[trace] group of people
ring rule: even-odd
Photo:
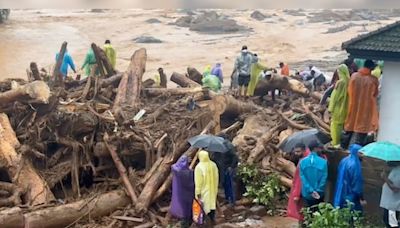
[[[67,49],[66,48],[64,55],[60,69],[61,74],[62,73],[64,80],[68,75],[68,71],[69,67],[76,75],[77,71],[72,57],[69,53]],[[96,60],[94,52],[92,48],[90,47],[86,55],[83,63],[80,70],[84,70],[85,74],[85,76],[89,76],[91,75],[91,71],[93,67],[96,63]],[[109,61],[113,68],[115,68],[116,62],[116,52],[114,48],[112,46],[110,40],[106,40],[103,49]],[[59,54],[58,52],[56,55],[56,61],[58,60]]]
[[[379,84],[378,77],[372,74],[377,67],[374,61],[368,60],[364,61],[363,66],[359,70],[351,58],[342,63],[336,71],[337,78],[333,78],[331,87],[325,93],[325,99],[331,91],[331,96],[328,109],[331,114],[331,128],[332,146],[345,148],[349,145],[354,143],[364,145],[368,144],[367,135],[374,135],[378,128],[378,106]]]
[[[234,205],[236,197],[235,196],[234,186],[235,170],[238,164],[238,159],[233,144],[225,137],[224,144],[230,149],[224,153],[202,150],[198,152],[198,163],[195,167],[194,172],[190,167],[190,162],[187,156],[183,155],[172,167],[173,180],[172,183],[172,194],[170,212],[173,217],[181,220],[181,227],[185,228],[190,226],[193,220],[193,214],[192,207],[194,201],[201,206],[201,212],[208,218],[204,221],[210,221],[210,224],[215,224],[218,190],[220,185],[224,188],[225,198],[230,205]]]
[[[268,68],[260,63],[259,62],[258,56],[256,53],[252,53],[248,50],[247,46],[243,46],[240,54],[236,59],[234,67],[234,72],[232,76],[232,80],[231,85],[232,89],[238,89],[237,95],[243,97],[253,96],[258,83],[261,78],[271,79],[273,71],[276,69]],[[279,66],[281,70],[280,74],[283,76],[289,76],[290,72],[288,65],[280,61]],[[272,91],[274,97],[275,90]]]
[[[241,52],[235,61],[234,70],[232,74],[231,83],[231,87],[237,96],[246,97],[253,96],[257,85],[260,79],[263,78],[270,79],[274,70],[276,69],[268,68],[259,62],[258,55],[249,51],[247,46],[242,46]],[[222,67],[221,63],[216,63],[214,67],[208,66],[203,70],[203,74],[202,83],[203,87],[208,88],[216,92],[219,92],[222,86],[223,80],[223,76]],[[285,76],[289,76],[290,74],[289,66],[281,61],[279,64],[280,71],[280,75]],[[272,91],[273,93],[276,91]]]
[[[301,223],[304,218],[302,210],[303,207],[308,207],[313,211],[317,210],[317,205],[324,201],[325,191],[328,174],[328,166],[327,157],[322,154],[323,146],[316,141],[312,141],[307,147],[303,144],[296,145],[293,152],[292,160],[297,166],[288,203],[287,213],[289,217],[297,218]],[[333,206],[342,208],[350,205],[347,204],[351,202],[350,207],[354,210],[362,211],[362,205],[366,204],[363,195],[363,179],[360,160],[358,153],[362,146],[353,143],[350,148],[350,155],[342,159],[339,164]]]
[[[302,210],[305,207],[309,207],[313,211],[317,210],[317,205],[324,201],[325,191],[328,173],[328,165],[326,156],[322,154],[323,147],[317,142],[313,141],[307,147],[303,144],[297,144],[291,154],[291,160],[297,165],[289,198],[287,210],[287,215],[298,220],[301,224],[304,218]],[[368,202],[364,199],[363,188],[364,180],[362,172],[362,156],[358,153],[363,146],[356,144],[352,144],[349,149],[350,154],[341,160],[337,169],[337,174],[335,190],[333,201],[333,206],[340,208],[349,207],[353,210],[358,211],[362,213],[363,207]],[[382,178],[384,182],[381,195],[380,206],[384,211],[383,216],[383,220],[387,228],[396,227],[400,227],[397,219],[400,211],[400,163],[392,162],[387,163],[391,169],[389,173],[385,170],[382,173]]]

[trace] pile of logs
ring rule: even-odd
[[[75,224],[111,215],[106,222],[110,228],[118,222],[150,227],[156,224],[167,224],[169,199],[172,177],[170,167],[183,153],[195,160],[197,150],[189,146],[187,140],[194,135],[225,133],[231,136],[242,161],[257,165],[265,172],[278,172],[284,185],[290,187],[295,166],[280,155],[278,147],[281,141],[292,132],[313,127],[330,132],[325,110],[315,105],[318,94],[309,93],[302,85],[276,75],[269,81],[261,81],[256,90],[261,99],[265,91],[273,88],[291,91],[293,95],[279,98],[273,106],[265,106],[265,99],[241,100],[226,94],[217,94],[202,87],[199,83],[200,72],[193,68],[187,68],[187,74],[173,73],[170,79],[180,88],[169,88],[157,87],[150,79],[142,82],[147,56],[145,48],[134,52],[129,66],[123,73],[113,69],[101,49],[92,43],[97,62],[91,71],[100,73],[81,80],[64,79],[59,70],[61,64],[58,60],[49,82],[37,73],[37,65],[32,63],[29,71],[30,81],[16,80],[7,80],[0,83],[0,206],[7,208],[0,210],[0,224],[5,227],[71,227]],[[60,51],[60,61],[67,46],[64,42]]]

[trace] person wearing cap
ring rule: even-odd
[[[306,207],[311,207],[312,210],[317,208],[311,206],[317,205],[323,201],[326,184],[327,180],[328,172],[328,168],[327,161],[318,155],[322,153],[323,147],[320,143],[316,141],[312,141],[308,146],[311,152],[308,156],[301,160],[299,164],[300,170],[300,176],[302,185],[301,194],[304,203]]]
[[[364,146],[366,142],[366,138],[369,133],[374,133],[377,131],[379,118],[377,100],[378,94],[379,82],[377,78],[371,74],[371,71],[375,69],[375,63],[371,60],[366,60],[363,68],[361,68],[358,72],[353,74],[350,80],[348,88],[348,97],[349,101],[347,115],[345,122],[344,129],[351,141],[343,144],[346,145],[355,143]]]
[[[235,68],[238,73],[239,97],[240,96],[246,96],[247,92],[247,88],[249,84],[250,80],[251,69],[251,65],[253,62],[253,58],[252,54],[248,52],[247,46],[243,46],[241,50],[241,53],[237,58],[235,62]]]

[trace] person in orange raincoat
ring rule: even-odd
[[[289,70],[289,66],[288,65],[283,63],[284,62],[280,62],[279,67],[280,65],[281,71],[281,75],[286,76],[290,76]]]
[[[366,60],[363,67],[357,72],[353,74],[350,80],[348,90],[349,102],[347,115],[344,128],[347,134],[351,136],[350,145],[355,143],[361,145],[365,145],[365,140],[368,133],[375,133],[378,129],[378,124],[379,118],[377,101],[379,82],[375,76],[371,75],[371,71],[375,68],[375,63],[371,60]]]

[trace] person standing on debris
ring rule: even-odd
[[[326,89],[320,102],[321,105],[324,105],[329,97],[330,97],[335,87],[336,82],[339,80],[339,76],[338,69],[336,69],[334,73],[331,81],[330,86],[328,89]],[[344,61],[344,64],[347,66],[349,73],[350,76],[354,73],[358,71],[358,67],[357,66],[352,58],[349,58]]]
[[[192,204],[194,197],[194,172],[189,167],[189,160],[187,156],[183,155],[172,167],[172,173],[173,177],[172,182],[172,193],[170,211],[171,215],[181,220],[181,227],[186,228],[190,227],[192,219]]]
[[[316,141],[312,141],[308,146],[311,152],[308,156],[301,160],[299,164],[300,170],[300,175],[302,187],[301,194],[306,207],[312,207],[312,210],[315,209],[313,206],[323,202],[325,188],[327,180],[328,170],[327,161],[320,157],[319,154],[321,154],[323,148],[321,144]]]
[[[375,133],[378,128],[378,109],[377,102],[379,82],[377,78],[371,75],[371,71],[376,67],[372,60],[366,60],[364,67],[354,74],[352,76],[349,83],[348,90],[349,102],[347,116],[344,127],[349,139],[351,136],[350,144],[355,143],[364,146],[366,137],[367,137],[368,133]]]
[[[400,210],[400,166],[395,162],[388,162],[389,167],[392,168],[388,176],[386,171],[382,172],[382,177],[385,182],[382,188],[381,198],[380,203],[380,207],[384,209],[383,219],[385,224],[387,228],[395,227],[399,227],[398,218]]]
[[[116,52],[114,48],[112,46],[110,40],[106,40],[104,45],[103,49],[110,63],[115,70],[116,62]]]
[[[247,96],[253,96],[257,85],[260,79],[260,76],[263,71],[267,70],[267,67],[263,66],[262,64],[258,62],[258,58],[257,54],[254,54],[253,57],[251,67],[250,81],[248,85],[247,92]]]
[[[163,68],[159,67],[161,68],[158,68],[158,75],[155,76],[155,78],[156,84],[162,88],[167,88],[167,78],[165,73],[164,72]]]
[[[221,88],[221,82],[217,76],[211,74],[207,74],[203,76],[202,81],[202,86],[211,90],[215,92],[219,92]]]
[[[72,72],[76,73],[75,66],[74,62],[71,56],[67,50],[66,48],[64,55],[62,63],[60,69],[60,71],[63,75],[64,80],[68,75],[68,67],[69,67],[74,71]],[[58,60],[59,54],[58,52],[56,55],[56,61]]]
[[[97,63],[96,60],[94,52],[92,48],[90,47],[87,53],[83,64],[81,68],[81,70],[85,69],[85,74],[86,76],[90,76],[91,74],[92,67]]]
[[[218,189],[218,182],[219,178],[217,165],[210,160],[208,151],[203,150],[198,153],[199,161],[195,168],[194,174],[195,180],[195,195],[196,199],[200,201],[203,205],[204,214],[208,215],[212,222],[215,223],[215,216],[216,204]]]
[[[211,160],[215,162],[217,166],[219,173],[219,184],[223,186],[225,194],[225,197],[229,204],[233,206],[236,200],[235,193],[235,181],[234,181],[236,173],[236,169],[238,165],[239,159],[236,153],[236,150],[234,146],[228,138],[227,134],[221,134],[220,137],[224,138],[224,144],[228,150],[228,151],[224,153],[216,152],[211,153]]]
[[[340,147],[341,139],[341,135],[346,118],[348,109],[348,85],[350,80],[350,76],[348,68],[345,64],[341,64],[338,69],[339,81],[336,83],[330,100],[328,109],[331,114],[331,129],[330,127],[332,142],[333,147]]]
[[[347,201],[353,204],[352,207],[353,210],[362,211],[362,205],[365,205],[366,203],[363,197],[363,180],[362,169],[360,160],[359,155],[359,151],[362,147],[358,144],[354,144],[350,146],[350,155],[342,159],[339,164],[338,171],[336,186],[335,195],[333,203],[334,206],[342,208],[347,207]]]
[[[283,76],[290,76],[289,66],[286,64],[282,62],[281,63],[280,61],[279,66],[281,69],[280,75],[281,74]]]
[[[313,78],[313,89],[317,91],[319,91],[326,81],[325,75],[316,67],[314,66],[310,66],[310,73]]]
[[[252,54],[248,52],[247,46],[243,46],[241,50],[241,54],[237,58],[235,62],[235,69],[237,70],[238,74],[239,94],[239,96],[246,96],[247,92],[247,88],[249,84],[250,80],[251,66],[253,59],[253,58]]]
[[[222,67],[221,63],[216,63],[216,65],[212,68],[211,73],[213,75],[217,76],[222,84],[223,82],[223,74]]]

